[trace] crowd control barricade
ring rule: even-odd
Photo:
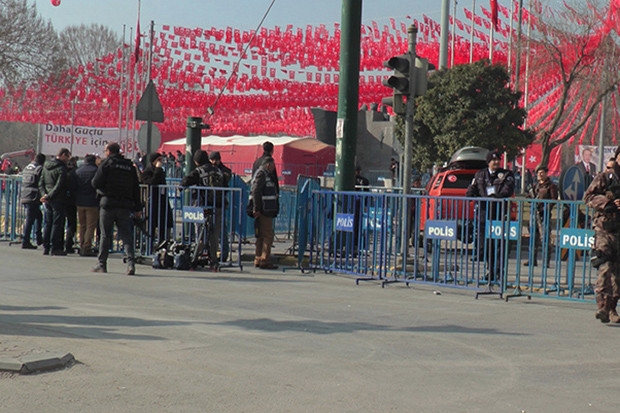
[[[178,202],[169,202],[173,220],[172,229],[173,239],[182,244],[188,245],[197,242],[198,227],[205,223],[205,219],[210,219],[211,228],[216,232],[218,241],[217,252],[217,257],[210,257],[216,259],[220,267],[229,267],[236,266],[241,267],[241,239],[234,231],[241,219],[241,191],[237,188],[218,188],[195,186],[185,188],[177,186],[167,186],[166,190],[168,194],[174,194],[174,197],[180,199],[180,208],[177,207]],[[147,211],[147,227],[148,229],[158,217],[149,216]],[[145,208],[148,211],[153,209],[152,203],[147,202]],[[142,238],[147,246],[148,234],[144,233]],[[209,240],[204,239],[202,244],[207,245]],[[153,196],[152,187],[149,196]],[[207,208],[210,213],[205,213]],[[156,239],[156,243],[160,240]]]
[[[297,191],[296,187],[285,186],[281,186],[279,194],[279,211],[278,215],[274,220],[274,233],[277,238],[282,235],[288,239],[292,239],[294,231],[295,221],[295,215],[297,203]],[[248,217],[245,221],[245,231],[246,236],[254,236],[255,232],[253,218]],[[249,183],[246,184],[247,196],[244,197],[243,212],[247,205],[251,188]]]
[[[509,219],[511,204],[505,200],[455,197],[435,197],[424,195],[409,195],[405,204],[410,206],[411,215],[407,230],[410,235],[410,243],[401,249],[400,257],[387,282],[427,283],[479,290],[483,288],[490,292],[501,292],[501,283],[505,276],[505,266],[509,244],[507,236],[510,231]]]
[[[509,273],[506,286],[506,299],[517,297],[551,297],[561,299],[586,300],[594,299],[594,286],[597,276],[597,270],[590,265],[591,253],[594,243],[594,233],[592,226],[593,210],[585,206],[583,202],[520,199],[514,202],[519,203],[521,230],[518,235],[516,248],[517,254],[510,260]]]
[[[592,211],[581,202],[545,200],[448,197],[435,197],[418,194],[405,195],[389,193],[356,192],[339,192],[319,190],[313,192],[310,202],[309,225],[309,264],[311,269],[355,275],[357,281],[380,281],[382,286],[391,283],[420,283],[470,289],[478,295],[493,294],[506,299],[518,296],[584,300],[591,300],[597,271],[589,264],[593,244]]]
[[[310,217],[310,268],[328,271],[353,274],[364,280],[385,279],[387,270],[392,259],[394,245],[390,237],[394,232],[394,225],[399,225],[400,221],[391,219],[397,216],[399,210],[389,199],[383,194],[360,191],[340,192],[322,190],[313,192]]]
[[[295,222],[295,218],[297,194],[297,188],[293,186],[281,186],[279,193],[279,211],[278,215],[274,220],[274,232],[277,238],[278,234],[286,236],[287,239],[292,239],[293,235],[293,230]]]
[[[304,262],[305,253],[308,247],[309,231],[309,224],[311,220],[308,219],[311,209],[311,198],[313,192],[320,189],[320,180],[314,177],[299,175],[297,179],[296,198],[293,221],[293,245],[289,250],[291,254],[297,256],[297,264],[294,268],[305,272]]]
[[[20,201],[21,189],[21,175],[0,175],[0,240],[12,242],[16,242],[21,239],[25,217],[25,211]]]

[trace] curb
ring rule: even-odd
[[[47,371],[58,370],[66,367],[66,366],[75,362],[75,357],[70,353],[60,356],[54,356],[42,358],[32,356],[21,359],[0,359],[0,371],[6,371],[18,373],[24,375]]]

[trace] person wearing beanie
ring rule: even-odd
[[[99,213],[99,204],[96,191],[92,186],[91,182],[97,171],[96,159],[96,155],[85,155],[84,164],[77,168],[74,179],[71,184],[75,195],[75,200],[79,225],[78,237],[79,247],[79,252],[81,256],[97,256],[93,249],[95,231],[98,225]]]
[[[510,205],[503,199],[514,196],[515,184],[514,174],[509,170],[500,167],[501,153],[497,151],[489,151],[486,157],[487,167],[478,171],[467,189],[466,197],[474,197],[487,198],[487,200],[481,200],[478,204],[478,216],[472,218],[478,222],[478,236],[476,243],[479,259],[485,259],[487,263],[489,287],[491,282],[498,281],[501,274],[503,251],[507,246],[505,239],[489,239],[484,243],[484,237],[487,221],[506,220]]]
[[[620,317],[616,309],[620,294],[620,159],[620,145],[615,152],[615,163],[612,168],[596,175],[586,190],[584,196],[584,201],[588,207],[594,209],[594,217],[593,222],[595,234],[591,262],[592,267],[596,268],[598,273],[594,291],[597,305],[597,310],[594,317],[604,323],[620,323]]]
[[[22,238],[22,249],[36,249],[37,247],[31,243],[31,236],[33,227],[36,235],[36,241],[39,246],[43,243],[42,226],[43,215],[40,208],[41,206],[39,190],[39,181],[46,158],[44,154],[40,153],[35,156],[34,160],[25,167],[22,173],[21,203],[26,208],[26,216]]]
[[[140,176],[141,183],[148,185],[146,216],[148,221],[149,235],[152,249],[156,245],[170,238],[170,231],[173,227],[174,221],[173,222],[172,210],[169,204],[166,177],[166,173],[163,167],[164,156],[159,153],[153,153],[148,156],[148,163]]]
[[[201,166],[207,163],[209,160],[208,156],[206,151],[199,149],[194,153],[193,158],[194,164],[197,166]]]

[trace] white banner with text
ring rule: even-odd
[[[138,150],[138,141],[132,136],[126,137],[126,131],[122,131],[122,137],[118,128],[107,128],[89,127],[73,125],[56,125],[49,123],[39,125],[39,152],[48,155],[56,155],[61,148],[69,148],[73,156],[83,157],[88,154],[93,154],[104,157],[104,148],[108,142],[117,142],[121,145],[121,150],[127,158],[131,159]],[[132,131],[129,132],[133,135]]]

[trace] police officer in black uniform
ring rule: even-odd
[[[498,151],[490,151],[487,155],[486,159],[488,167],[478,171],[467,189],[466,197],[477,197],[501,199],[511,197],[514,193],[515,183],[514,174],[509,170],[500,167],[501,155]],[[483,256],[485,243],[481,241],[486,237],[485,230],[487,220],[501,220],[503,215],[507,214],[508,210],[508,204],[502,204],[502,201],[490,200],[479,202],[479,213],[477,238],[478,254],[479,259]],[[487,242],[486,258],[489,272],[489,281],[497,280],[500,270],[501,260],[497,260],[502,252],[499,247],[504,243],[494,242]]]
[[[131,216],[132,212],[136,218],[140,219],[142,215],[142,207],[140,199],[140,192],[137,173],[132,161],[120,154],[120,147],[118,143],[112,142],[106,145],[105,151],[107,158],[100,164],[92,181],[93,186],[100,196],[100,214],[101,244],[99,250],[98,265],[91,271],[101,273],[107,273],[107,260],[113,237],[113,228],[115,223],[124,246],[127,265],[126,275],[135,275],[135,248],[132,227]]]

